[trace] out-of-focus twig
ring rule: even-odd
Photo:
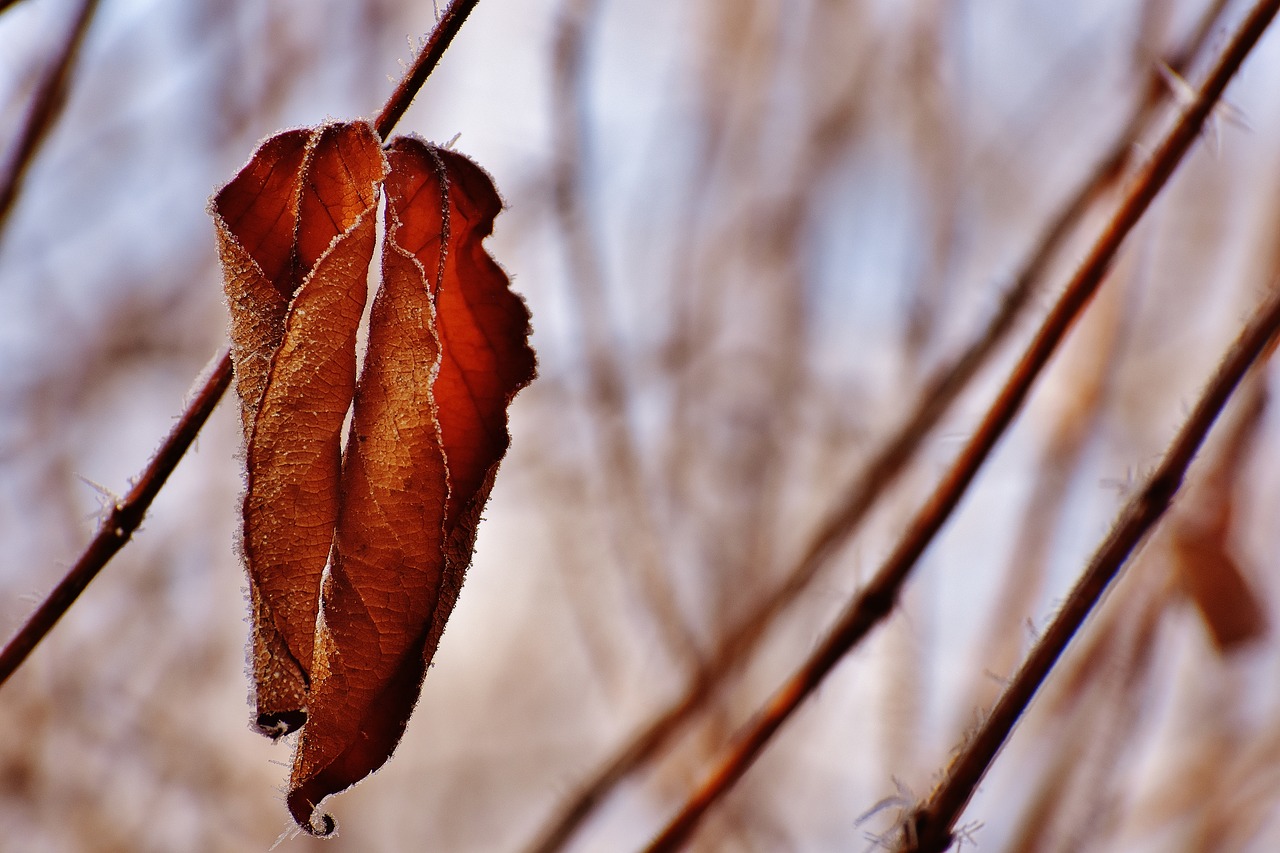
[[[0,169],[0,233],[2,231],[19,193],[23,177],[64,106],[70,77],[77,56],[98,5],[98,0],[83,0],[78,8],[56,57],[46,71],[33,95],[30,108],[14,142],[8,159]]]
[[[918,560],[959,503],[977,473],[1018,412],[1037,378],[1101,283],[1121,245],[1191,147],[1226,86],[1274,16],[1280,0],[1263,0],[1253,10],[1216,62],[1205,83],[1160,144],[1128,190],[1112,218],[1053,307],[980,424],[935,491],[913,519],[889,558],[850,604],[820,646],[762,708],[718,764],[649,847],[652,851],[676,850],[691,836],[702,816],[744,774],[774,734],[844,656],[893,610],[900,592]]]
[[[126,497],[112,508],[92,541],[72,568],[0,653],[0,686],[4,683],[69,608],[88,584],[132,535],[142,521],[148,508],[204,424],[230,383],[232,372],[230,351],[226,350],[141,475]],[[377,132],[384,137],[389,134],[445,51],[464,20],[479,0],[456,0],[444,14],[404,79],[391,95],[376,123]]]
[[[582,170],[586,167],[585,111],[580,90],[584,76],[586,37],[599,5],[598,0],[570,0],[561,11],[553,62],[553,98],[555,145],[553,192],[568,263],[568,279],[574,297],[571,304],[584,345],[585,372],[595,438],[599,446],[598,472],[612,501],[623,510],[610,522],[610,539],[619,558],[631,555],[640,595],[653,617],[658,631],[679,663],[697,665],[698,649],[688,620],[681,614],[659,545],[658,527],[646,494],[643,470],[635,436],[629,423],[627,379],[621,364],[619,341],[611,332],[605,289],[605,272],[594,235],[590,234],[584,201]]]
[[[1189,465],[1241,379],[1280,329],[1280,289],[1276,289],[1241,333],[1163,458],[1140,491],[1127,503],[1108,537],[1103,541],[1055,618],[1000,697],[990,715],[949,766],[946,777],[929,798],[907,818],[901,849],[913,853],[944,850],[952,843],[951,831],[980,781],[1057,660],[1134,551],[1167,510],[1180,488]],[[1280,2],[1268,3],[1272,15]]]
[[[1168,93],[1160,75],[1153,69],[1145,96],[1090,175],[1061,205],[1036,242],[994,315],[973,342],[928,378],[907,417],[858,472],[809,540],[808,546],[781,583],[760,598],[760,603],[720,639],[703,668],[691,679],[681,695],[634,732],[631,738],[610,755],[581,785],[543,829],[529,850],[545,853],[561,849],[615,785],[651,758],[698,712],[722,680],[749,656],[772,624],[805,591],[847,543],[877,500],[906,468],[923,441],[1003,341],[1041,283],[1050,263],[1093,202],[1124,173],[1136,150],[1135,143]],[[1177,71],[1186,67],[1202,47],[1224,5],[1217,1],[1197,26],[1194,33],[1167,63]]]

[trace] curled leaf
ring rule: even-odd
[[[317,803],[381,767],[400,740],[471,559],[477,524],[508,442],[507,406],[534,374],[527,309],[483,244],[502,205],[490,178],[469,159],[414,139],[395,139],[385,155],[369,124],[347,123],[282,133],[266,141],[247,165],[212,201],[232,318],[233,355],[246,445],[247,478],[242,542],[253,613],[252,655],[258,727],[274,737],[301,727],[287,802],[299,825],[319,835],[332,831],[332,820],[314,815]],[[356,383],[356,342],[376,240],[377,215],[385,180],[386,215],[379,288],[371,309],[363,372]],[[340,430],[349,413],[351,426],[344,449]]]
[[[482,246],[502,205],[489,177],[466,157],[403,137],[388,146],[387,226],[380,287],[371,312],[368,351],[356,395],[341,483],[341,506],[329,571],[325,578],[309,701],[309,718],[300,738],[287,799],[298,824],[322,835],[333,828],[326,815],[316,826],[314,808],[326,796],[350,786],[383,764],[399,742],[470,561],[478,520],[509,442],[506,409],[516,392],[534,378],[534,356],[527,343],[529,316],[524,304],[510,289],[507,277]]]
[[[240,174],[213,198],[212,202],[232,319],[233,354],[246,441],[247,487],[244,501],[242,544],[248,575],[254,626],[252,652],[258,727],[274,737],[297,728],[305,719],[321,577],[331,545],[337,516],[341,431],[355,385],[355,339],[365,300],[368,267],[374,251],[379,188],[387,167],[376,136],[367,123],[328,124],[312,131],[289,131],[267,140]]]
[[[231,311],[231,339],[237,392],[240,399],[243,431],[248,440],[266,382],[272,358],[283,337],[285,315],[298,281],[294,281],[295,239],[302,162],[312,133],[307,129],[281,133],[264,142],[241,172],[214,197],[209,208],[214,217],[225,290]]]

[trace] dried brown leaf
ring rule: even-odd
[[[274,737],[297,728],[305,718],[321,575],[329,553],[337,517],[341,430],[355,387],[355,337],[364,306],[368,267],[374,252],[378,191],[386,166],[377,138],[368,123],[329,124],[310,132],[290,131],[268,140],[241,173],[213,201],[223,257],[225,284],[232,313],[233,354],[246,434],[247,479],[242,546],[248,571],[254,628],[252,656],[258,727]]]
[[[354,784],[387,761],[402,734],[470,561],[478,519],[509,441],[506,410],[514,394],[534,377],[534,359],[527,343],[530,317],[505,275],[482,246],[502,205],[488,176],[465,157],[412,139],[397,139],[388,151],[387,230],[382,262],[382,284],[371,313],[368,354],[355,398],[352,428],[342,473],[341,510],[329,573],[325,578],[307,723],[299,741],[287,802],[298,824],[323,835],[332,830],[332,820],[312,814],[323,797]]]

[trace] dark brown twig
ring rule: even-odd
[[[391,95],[375,123],[375,130],[383,139],[387,138],[411,104],[417,93],[438,64],[447,49],[465,21],[478,4],[479,0],[454,0],[440,18],[432,32],[422,47],[415,61]]]
[[[906,468],[919,446],[1007,336],[1038,287],[1055,255],[1095,200],[1124,172],[1135,152],[1135,143],[1168,92],[1162,78],[1153,68],[1145,94],[1121,132],[1083,184],[1066,200],[1034,245],[994,315],[973,342],[929,377],[913,408],[892,435],[861,468],[812,537],[807,548],[781,584],[761,597],[759,604],[719,641],[703,668],[690,680],[683,693],[640,728],[583,783],[576,793],[548,823],[529,849],[533,853],[551,853],[562,848],[618,782],[655,756],[712,695],[720,682],[748,657],[778,616],[799,598],[852,537],[876,501]],[[1167,63],[1180,74],[1204,44],[1224,4],[1217,2],[1206,13],[1187,42]]]
[[[1139,173],[1112,218],[1050,312],[977,429],[928,501],[918,512],[886,562],[852,602],[820,646],[762,708],[719,763],[647,849],[654,851],[677,850],[692,834],[704,813],[743,775],[783,723],[820,684],[840,660],[894,609],[899,593],[921,555],[950,516],[981,467],[1022,406],[1032,386],[1061,341],[1099,287],[1120,246],[1190,148],[1226,86],[1274,16],[1280,0],[1264,0],[1254,8],[1234,38],[1222,52],[1206,82]]]
[[[1022,622],[1033,610],[1047,577],[1055,539],[1060,528],[1066,525],[1070,494],[1083,457],[1102,422],[1107,400],[1114,389],[1130,319],[1122,302],[1129,285],[1118,282],[1093,306],[1089,326],[1080,330],[1073,352],[1064,354],[1064,360],[1074,356],[1072,364],[1059,366],[1060,374],[1071,373],[1070,389],[1049,417],[1050,426],[1034,468],[1038,473],[1019,520],[1013,527],[1016,532],[1006,577],[985,627],[984,651],[978,656],[989,673],[1012,673],[1025,651]],[[988,707],[998,694],[999,684],[992,679],[980,679],[973,684],[970,698],[957,706],[962,709]]]
[[[88,584],[132,535],[142,521],[148,508],[228,387],[233,372],[228,349],[223,353],[209,376],[127,495],[113,507],[94,538],[72,568],[0,653],[0,686],[4,683],[69,608]],[[436,65],[478,0],[456,0],[444,14],[404,79],[392,94],[377,121],[376,130],[384,138],[390,133]]]
[[[0,653],[0,685],[6,681],[117,551],[121,549],[141,523],[147,509],[192,442],[230,383],[232,373],[229,354],[223,354],[205,382],[128,493],[111,507],[94,538],[72,568]]]
[[[1,232],[17,198],[23,177],[59,115],[65,103],[68,84],[73,66],[98,5],[98,0],[83,0],[73,19],[57,57],[47,70],[32,98],[31,106],[19,131],[9,159],[0,170],[0,230]]]
[[[1047,630],[1001,695],[989,716],[947,769],[947,776],[926,802],[907,818],[901,850],[915,853],[945,850],[950,844],[955,823],[1009,735],[1064,650],[1132,554],[1169,507],[1180,488],[1189,465],[1244,374],[1280,330],[1280,290],[1275,290],[1232,346],[1196,406],[1144,487],[1129,501]]]

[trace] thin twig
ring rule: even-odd
[[[945,850],[950,844],[955,823],[1026,708],[1065,649],[1139,544],[1169,507],[1182,484],[1189,465],[1244,374],[1280,330],[1280,289],[1276,289],[1241,333],[1145,486],[1129,501],[1047,630],[1001,695],[989,716],[949,766],[946,777],[926,802],[907,818],[901,850],[915,853]]]
[[[926,504],[919,510],[889,558],[851,603],[820,646],[762,708],[719,763],[647,849],[654,851],[677,850],[692,834],[703,814],[745,773],[773,735],[843,657],[894,609],[899,593],[918,560],[957,505],[980,468],[1021,407],[1033,385],[1061,341],[1099,287],[1120,246],[1190,148],[1225,87],[1274,16],[1280,0],[1264,0],[1255,7],[1235,37],[1223,51],[1203,87],[1155,151],[1043,323],[978,428]]]
[[[113,507],[94,538],[68,573],[0,653],[0,686],[4,683],[69,608],[88,584],[132,535],[142,521],[148,508],[228,387],[232,373],[230,353],[227,349],[192,400],[126,497]],[[390,133],[451,42],[461,24],[479,0],[456,0],[441,19],[411,68],[392,94],[377,121],[376,130],[384,138]]]
[[[1136,151],[1135,142],[1169,93],[1154,69],[1145,96],[1136,106],[1127,123],[1089,176],[1061,206],[1033,247],[989,323],[967,348],[930,375],[908,416],[857,473],[810,540],[810,544],[781,584],[761,597],[758,605],[720,639],[703,669],[696,673],[678,698],[653,716],[589,776],[549,821],[529,849],[531,853],[552,853],[565,845],[614,786],[652,758],[696,714],[724,678],[746,660],[774,622],[809,587],[855,533],[874,504],[905,469],[923,441],[1003,341],[1042,280],[1052,260],[1095,199],[1122,174]],[[1167,63],[1179,73],[1190,63],[1211,32],[1223,4],[1219,1],[1206,14],[1184,46]]]
[[[98,0],[83,0],[73,19],[56,59],[51,63],[33,96],[25,121],[18,133],[9,159],[0,170],[0,231],[2,231],[17,198],[24,175],[62,110],[66,100],[68,84],[73,66],[98,5]]]
[[[1159,631],[1171,609],[1173,591],[1169,576],[1147,560],[1148,572],[1140,573],[1137,565],[1127,570],[1131,575],[1128,588],[1110,608],[1097,614],[1087,642],[1075,656],[1069,669],[1060,668],[1052,698],[1046,694],[1046,715],[1063,721],[1052,736],[1054,751],[1019,819],[1016,833],[1005,849],[1012,853],[1039,853],[1044,839],[1070,837],[1073,850],[1102,849],[1114,836],[1119,810],[1105,806],[1124,796],[1129,779],[1121,762],[1150,719],[1143,715],[1143,702],[1154,688]],[[885,839],[886,843],[900,841],[893,826]]]
[[[392,94],[375,122],[375,130],[384,140],[388,137],[412,102],[420,88],[433,71],[465,21],[478,4],[479,0],[454,0],[439,19],[435,27],[420,51],[415,61]]]
[[[125,497],[111,507],[94,538],[72,568],[0,653],[0,686],[6,681],[117,551],[121,549],[141,523],[146,510],[195,438],[198,432],[229,385],[232,373],[229,352],[225,352],[161,446]]]
[[[1016,532],[1006,577],[984,629],[983,651],[978,656],[990,673],[1012,673],[1024,652],[1021,624],[1033,607],[1047,576],[1055,535],[1066,522],[1071,489],[1083,456],[1103,419],[1106,401],[1117,380],[1119,357],[1131,321],[1122,305],[1125,287],[1114,286],[1092,309],[1090,325],[1078,334],[1089,339],[1076,341],[1072,365],[1063,364],[1060,371],[1074,374],[1058,408],[1049,415],[1051,425],[1034,468],[1039,473],[1019,519],[1012,527]],[[988,707],[997,694],[999,684],[994,679],[984,678],[973,683],[971,697],[957,707]]]

